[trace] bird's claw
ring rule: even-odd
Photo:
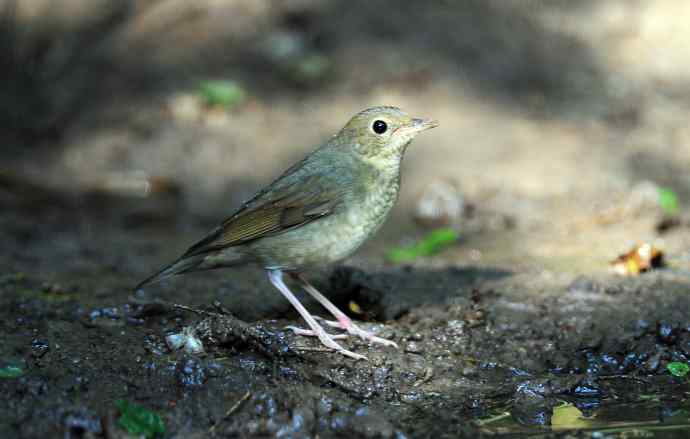
[[[338,339],[345,339],[350,336],[347,334],[339,334],[335,335],[327,334],[325,331],[322,333],[309,329],[300,328],[295,326],[286,326],[285,328],[290,330],[297,335],[306,336],[317,337],[324,346],[347,357],[357,360],[368,360],[365,356],[355,353],[344,348],[334,341]]]
[[[389,346],[393,347],[397,349],[398,345],[393,341],[379,337],[370,332],[363,330],[353,323],[346,329],[349,334],[360,338],[371,343],[377,343],[385,346]]]
[[[307,329],[294,326],[287,326],[284,328],[290,330],[296,335],[303,336],[318,337],[318,334],[314,331],[310,329]],[[331,338],[335,340],[342,339],[346,339],[350,336],[347,334],[340,334],[334,335],[328,334]]]
[[[376,336],[371,332],[364,330],[357,326],[354,322],[350,321],[347,325],[345,325],[338,321],[327,320],[317,316],[313,316],[319,321],[330,327],[337,328],[344,330],[350,335],[358,337],[363,340],[372,343],[377,343],[386,346],[390,346],[397,349],[398,345],[393,341]]]

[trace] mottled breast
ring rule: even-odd
[[[251,244],[251,251],[264,267],[269,268],[296,269],[333,263],[346,258],[354,252],[381,227],[397,199],[400,187],[399,172],[379,172],[374,169],[369,169],[358,179],[358,183],[333,213],[303,226],[274,236],[264,238]]]

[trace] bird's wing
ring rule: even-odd
[[[285,182],[277,188],[266,190],[258,194],[205,238],[190,248],[182,257],[187,257],[210,252],[237,245],[268,236],[274,235],[305,224],[330,214],[342,200],[344,193],[344,186],[336,184],[325,175],[313,175]]]

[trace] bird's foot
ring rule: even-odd
[[[355,353],[344,348],[335,341],[337,339],[344,339],[349,336],[346,334],[332,335],[327,333],[320,327],[315,330],[301,328],[293,326],[288,326],[285,328],[292,331],[297,335],[317,337],[324,346],[333,350],[345,356],[358,360],[368,360],[365,356]]]
[[[364,330],[360,328],[345,314],[341,311],[331,302],[305,279],[300,273],[291,273],[292,277],[298,280],[309,294],[335,317],[338,321],[332,321],[326,320],[313,316],[313,318],[323,321],[326,325],[344,330],[349,334],[360,338],[371,343],[377,343],[386,346],[398,347],[395,342],[379,337],[370,332]]]
[[[386,346],[398,348],[398,346],[395,342],[377,336],[373,333],[362,329],[356,325],[350,318],[337,321],[326,320],[319,317],[313,316],[329,327],[338,328],[344,330],[350,335],[358,337],[363,340],[373,343],[377,343]]]
[[[301,328],[296,326],[286,326],[285,329],[291,330],[295,335],[304,336],[316,337],[317,336],[316,332],[310,329]],[[335,335],[327,334],[334,340],[339,340],[346,339],[350,336],[347,334],[339,334]]]
[[[270,269],[268,272],[269,279],[273,284],[295,308],[306,322],[312,331],[299,330],[304,335],[312,335],[317,337],[322,344],[328,348],[332,349],[341,354],[356,360],[367,359],[362,355],[352,352],[345,349],[336,342],[333,336],[327,333],[323,328],[304,307],[284,283],[282,270],[277,269]]]
[[[379,337],[375,335],[371,332],[364,330],[358,327],[358,326],[351,322],[351,323],[346,330],[350,335],[356,336],[362,339],[371,343],[375,343],[396,348],[397,350],[398,345],[393,341]]]

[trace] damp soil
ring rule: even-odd
[[[646,437],[680,438],[689,435],[688,402],[690,380],[669,374],[667,364],[690,359],[690,298],[687,275],[669,268],[629,279],[602,273],[564,277],[510,263],[451,263],[441,258],[436,263],[392,266],[365,256],[372,263],[344,265],[312,275],[315,284],[366,328],[397,343],[399,348],[370,346],[356,338],[342,341],[347,348],[367,356],[368,361],[355,361],[321,349],[314,340],[294,335],[284,327],[303,324],[259,270],[250,268],[185,276],[144,291],[133,292],[130,287],[151,270],[173,256],[187,236],[201,235],[206,225],[203,220],[168,223],[147,218],[130,221],[122,204],[105,215],[102,206],[80,198],[38,208],[7,204],[2,217],[2,255],[0,279],[0,365],[20,367],[22,376],[0,379],[0,438],[123,437],[115,401],[123,398],[159,413],[166,426],[165,437],[362,437],[380,438],[455,437],[475,438],[499,434],[550,437],[623,437],[636,432]],[[203,353],[170,349],[165,337],[180,333],[193,334],[203,345]],[[563,422],[564,408],[576,410],[575,422]],[[305,299],[308,309],[325,316],[316,304]]]

